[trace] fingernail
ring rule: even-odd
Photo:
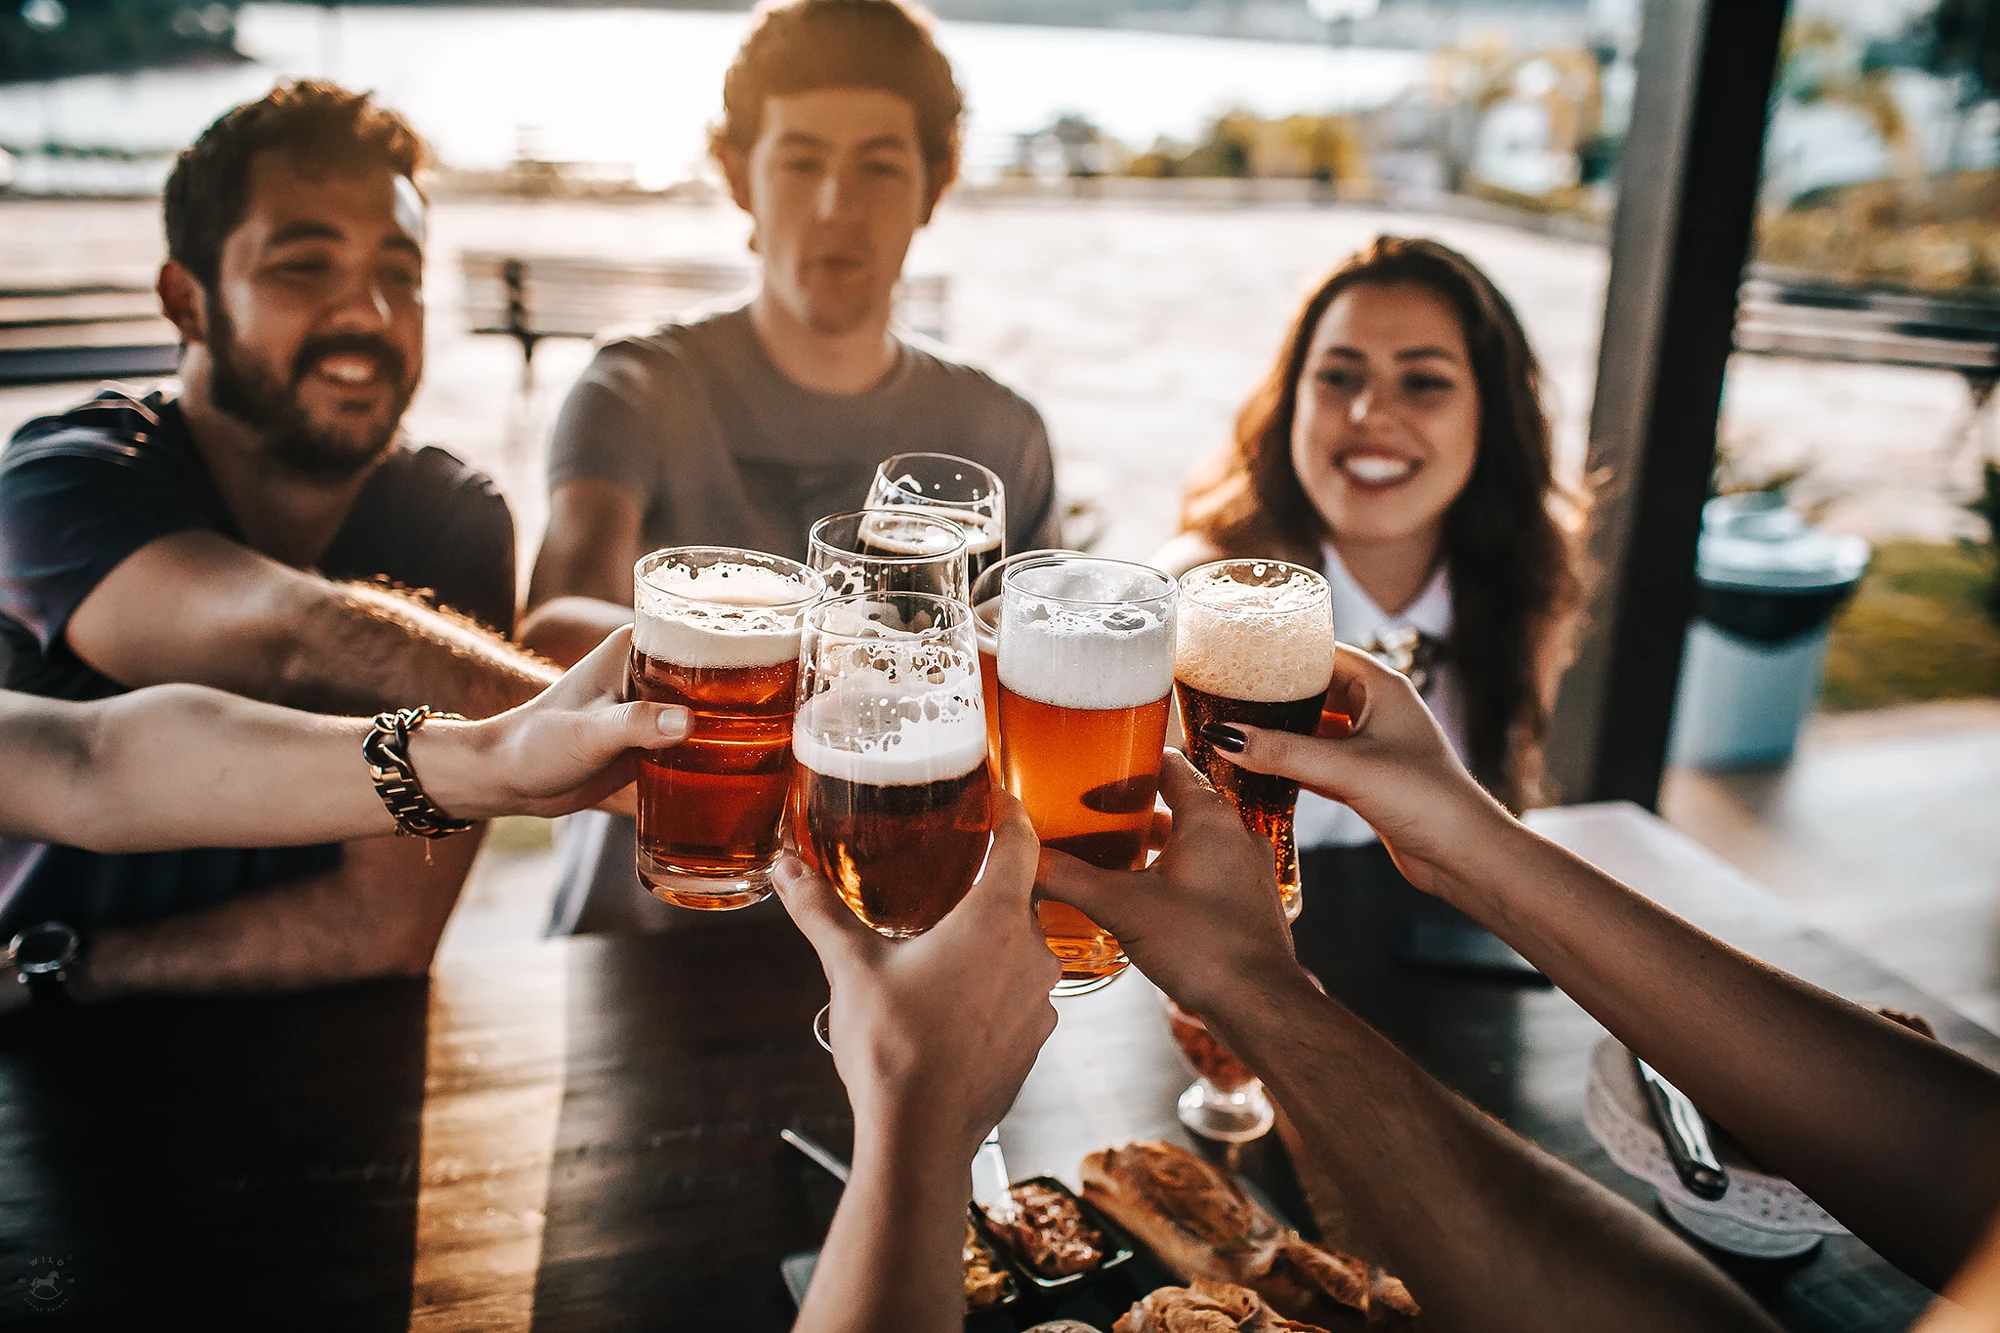
[[[687,709],[679,707],[672,707],[662,710],[658,717],[657,724],[662,734],[676,738],[685,736],[690,726],[690,715]]]
[[[1243,753],[1247,744],[1247,738],[1241,730],[1232,725],[1217,723],[1207,723],[1198,730],[1202,738],[1219,749],[1231,753]]]

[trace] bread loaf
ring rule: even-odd
[[[1170,1287],[1156,1290],[1136,1304],[1114,1324],[1114,1333],[1328,1333],[1320,1327],[1284,1318],[1252,1291],[1230,1284],[1197,1280],[1191,1288]]]
[[[1228,1174],[1184,1150],[1161,1142],[1127,1144],[1086,1156],[1081,1169],[1084,1196],[1150,1248],[1174,1272],[1188,1281],[1232,1284],[1253,1291],[1279,1315],[1331,1331],[1407,1323],[1417,1309],[1402,1284],[1384,1274],[1373,1283],[1368,1266],[1353,1257],[1310,1244],[1255,1204]]]

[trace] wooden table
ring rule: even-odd
[[[790,1124],[845,1152],[852,1133],[842,1089],[807,1028],[826,991],[814,954],[780,915],[659,937],[565,940],[443,965],[432,983],[382,983],[281,998],[136,1003],[0,1025],[0,1322],[35,1328],[624,1329],[785,1329],[793,1312],[776,1270],[780,1256],[819,1244],[839,1187],[776,1138]],[[1587,1052],[1602,1030],[1558,993],[1413,971],[1393,962],[1389,942],[1400,922],[1448,911],[1404,886],[1379,850],[1310,854],[1299,951],[1335,991],[1453,1087],[1584,1170],[1644,1204],[1649,1192],[1617,1171],[1581,1127]],[[1181,1137],[1172,1102],[1190,1076],[1169,1042],[1152,988],[1137,975],[1072,1002],[1001,1134],[1014,1175],[1074,1175],[1085,1151],[1136,1136]],[[1925,1013],[1948,1042],[2000,1068],[2000,1041],[1839,944],[1802,928],[1760,889],[1634,807],[1586,807],[1541,815],[1543,830],[1724,937],[1837,991]],[[1901,1329],[1926,1296],[1856,1241],[1841,1238],[1801,1264],[1737,1268],[1790,1329]],[[1240,1162],[1288,1207],[1298,1202],[1273,1135]]]

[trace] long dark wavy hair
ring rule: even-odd
[[[1516,313],[1486,275],[1466,257],[1434,241],[1383,235],[1340,265],[1320,284],[1297,314],[1276,363],[1239,412],[1232,444],[1194,481],[1183,502],[1182,527],[1228,556],[1268,556],[1320,567],[1322,542],[1332,535],[1298,480],[1290,455],[1294,418],[1307,353],[1323,316],[1340,293],[1359,285],[1416,285],[1438,296],[1459,314],[1481,408],[1477,453],[1471,477],[1445,514],[1441,554],[1451,583],[1454,625],[1448,651],[1464,696],[1467,758],[1473,773],[1516,812],[1542,799],[1542,747],[1556,684],[1567,665],[1583,603],[1580,546],[1586,501],[1555,477],[1549,420],[1542,399],[1540,368]]]

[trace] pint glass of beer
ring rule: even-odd
[[[1003,483],[992,471],[967,459],[940,453],[908,453],[891,457],[878,466],[866,504],[871,508],[920,506],[964,529],[968,543],[968,579],[974,584],[1005,555],[1006,512]]]
[[[824,591],[818,574],[795,562],[753,551],[715,547],[682,547],[653,552],[635,566],[635,619],[631,673],[636,699],[684,705],[692,712],[691,731],[682,745],[642,755],[638,788],[637,875],[654,895],[678,906],[714,910],[744,907],[767,896],[792,774],[791,738],[801,629],[807,607]]]
[[[1220,756],[1200,732],[1205,725],[1239,723],[1311,735],[1318,724],[1332,678],[1335,644],[1330,589],[1321,574],[1299,566],[1269,560],[1230,560],[1203,565],[1182,576],[1175,674],[1188,757],[1232,804],[1246,826],[1271,841],[1287,920],[1295,919],[1303,904],[1293,824],[1300,785],[1292,780],[1253,773]]]
[[[987,853],[994,819],[984,714],[970,613],[963,602],[917,593],[865,593],[827,600],[809,610],[799,658],[799,707],[791,734],[796,762],[793,830],[804,855],[826,876],[855,916],[879,933],[893,938],[917,935],[933,927],[968,892]]]
[[[1056,554],[1048,549],[1009,556],[989,566],[973,579],[971,595],[975,630],[977,634],[981,679],[987,721],[989,765],[998,781],[1000,756],[998,657],[998,639],[1004,574],[1012,565],[1031,558]]]
[[[967,534],[956,524],[927,510],[905,508],[852,511],[824,517],[811,527],[808,540],[808,564],[823,577],[829,597],[864,592],[919,592],[965,601],[970,591],[966,560]]]
[[[1142,865],[1153,810],[1173,682],[1176,586],[1171,576],[1145,566],[1069,553],[1051,553],[1011,563],[1004,576],[997,655],[1003,783],[1025,805],[1043,843],[1106,869],[1131,870]],[[1038,908],[1051,949],[1064,964],[1058,994],[1078,994],[1107,983],[1128,961],[1114,938],[1073,907],[1045,900]]]

